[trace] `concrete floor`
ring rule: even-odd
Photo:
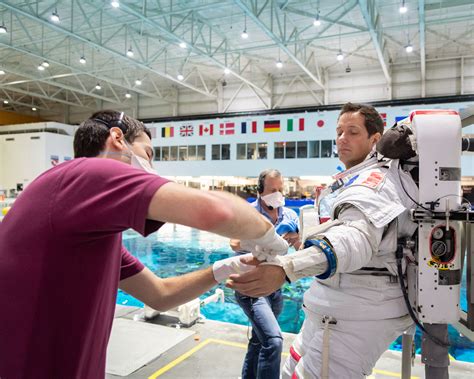
[[[126,377],[131,379],[156,378],[180,379],[191,378],[195,379],[202,378],[210,379],[239,378],[243,361],[247,346],[248,327],[232,324],[206,320],[189,327],[195,334],[174,346],[156,359]],[[377,364],[369,379],[385,379],[400,378],[401,365],[400,363],[401,353],[393,351],[386,351]],[[454,361],[450,367],[450,379],[474,379],[474,364]],[[143,313],[142,308],[117,306],[116,317],[123,317],[129,319],[139,318]],[[424,367],[417,355],[412,372],[412,378],[424,378]],[[295,336],[294,334],[284,333],[283,363],[288,355],[289,348]],[[151,322],[162,325],[170,325],[176,323],[177,319],[160,315]],[[123,377],[107,374],[106,379],[118,379]],[[122,347],[127,350],[127,345]]]

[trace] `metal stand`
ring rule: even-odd
[[[413,348],[413,335],[405,332],[402,336],[402,366],[401,379],[410,379],[411,377],[412,356]]]
[[[422,342],[422,361],[425,365],[425,377],[431,379],[449,379],[449,374],[448,369],[449,363],[448,346],[441,346],[433,341],[423,333]],[[448,343],[448,326],[445,324],[430,324],[424,323],[423,325],[427,332],[444,342]]]

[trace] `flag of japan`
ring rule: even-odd
[[[199,135],[202,136],[213,135],[213,124],[205,125],[201,125],[203,124],[199,125]]]

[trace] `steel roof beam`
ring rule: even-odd
[[[375,6],[374,0],[359,0],[360,9],[363,17],[367,24],[369,33],[372,39],[373,44],[382,69],[388,85],[391,86],[392,79],[390,73],[387,62],[385,60],[385,47],[384,38],[382,30],[382,26],[376,11]]]
[[[242,0],[234,0],[235,2],[247,15],[263,32],[276,43],[283,52],[295,63],[316,83],[325,91],[325,87],[321,80],[314,75],[304,64],[297,56],[290,51],[280,38],[277,37],[270,28],[265,25],[257,16],[258,10],[255,9],[253,10],[247,7]]]

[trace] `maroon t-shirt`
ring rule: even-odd
[[[121,232],[131,227],[145,236],[158,229],[162,223],[146,219],[148,207],[155,192],[168,180],[110,159],[80,158],[60,165],[46,172],[31,183],[15,202],[11,210],[0,224],[0,356],[0,379],[30,378],[75,378],[86,379],[103,378],[105,374],[105,355],[113,319],[118,282],[141,271],[144,267],[122,247]]]

